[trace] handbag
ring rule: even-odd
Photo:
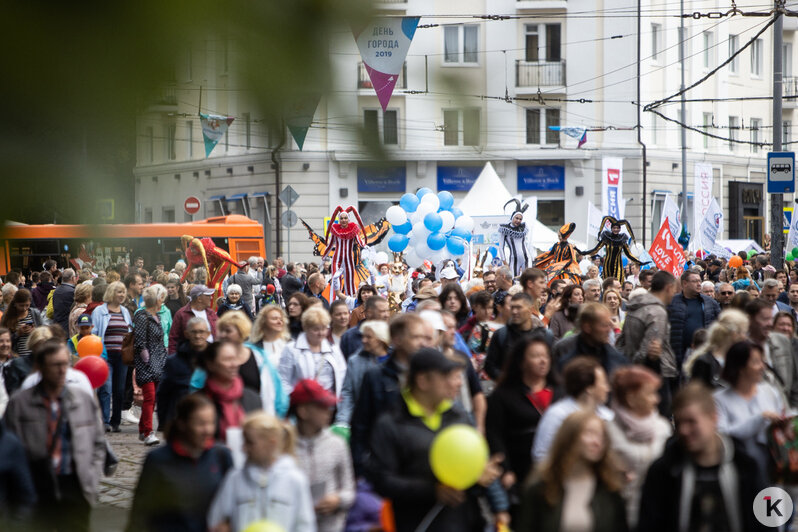
[[[126,334],[123,339],[121,351],[121,357],[122,363],[129,366],[133,366],[134,362],[134,354],[135,350],[134,341],[134,333],[131,331]]]
[[[767,444],[771,460],[771,479],[780,484],[798,484],[798,417],[791,417],[781,421],[772,423],[767,429]]]

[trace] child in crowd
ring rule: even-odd
[[[242,469],[233,470],[227,474],[210,508],[208,516],[208,528],[214,532],[229,531],[240,532],[254,522],[264,520],[279,527],[286,532],[312,532],[316,530],[312,498],[308,481],[303,472],[298,468],[293,456],[296,436],[293,427],[275,417],[262,412],[255,412],[247,416],[243,424],[244,445],[247,461]]]

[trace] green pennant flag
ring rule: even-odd
[[[309,127],[311,126],[316,109],[321,98],[321,94],[315,93],[313,94],[306,94],[298,96],[288,103],[284,116],[285,122],[301,152]]]

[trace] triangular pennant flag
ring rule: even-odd
[[[309,128],[312,123],[316,109],[321,98],[321,94],[305,94],[294,99],[288,103],[284,115],[284,120],[300,151],[303,149],[304,142]]]
[[[230,117],[199,113],[204,142],[206,155],[207,158],[234,120],[234,118]]]
[[[581,148],[586,142],[586,135],[587,131],[585,128],[569,127],[553,126],[549,126],[549,130],[558,131],[572,138],[577,139],[578,143],[577,148]]]
[[[359,31],[355,30],[354,35],[364,64],[383,110],[386,110],[399,76],[401,72],[420,17],[404,17],[400,18],[380,18],[374,20]]]

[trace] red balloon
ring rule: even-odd
[[[93,388],[96,389],[103,385],[107,381],[109,374],[108,366],[105,360],[98,356],[87,356],[82,358],[74,365],[74,369],[81,371],[87,376]]]
[[[96,356],[100,356],[103,351],[103,345],[101,339],[97,336],[92,334],[81,338],[78,342],[77,349],[79,357]]]

